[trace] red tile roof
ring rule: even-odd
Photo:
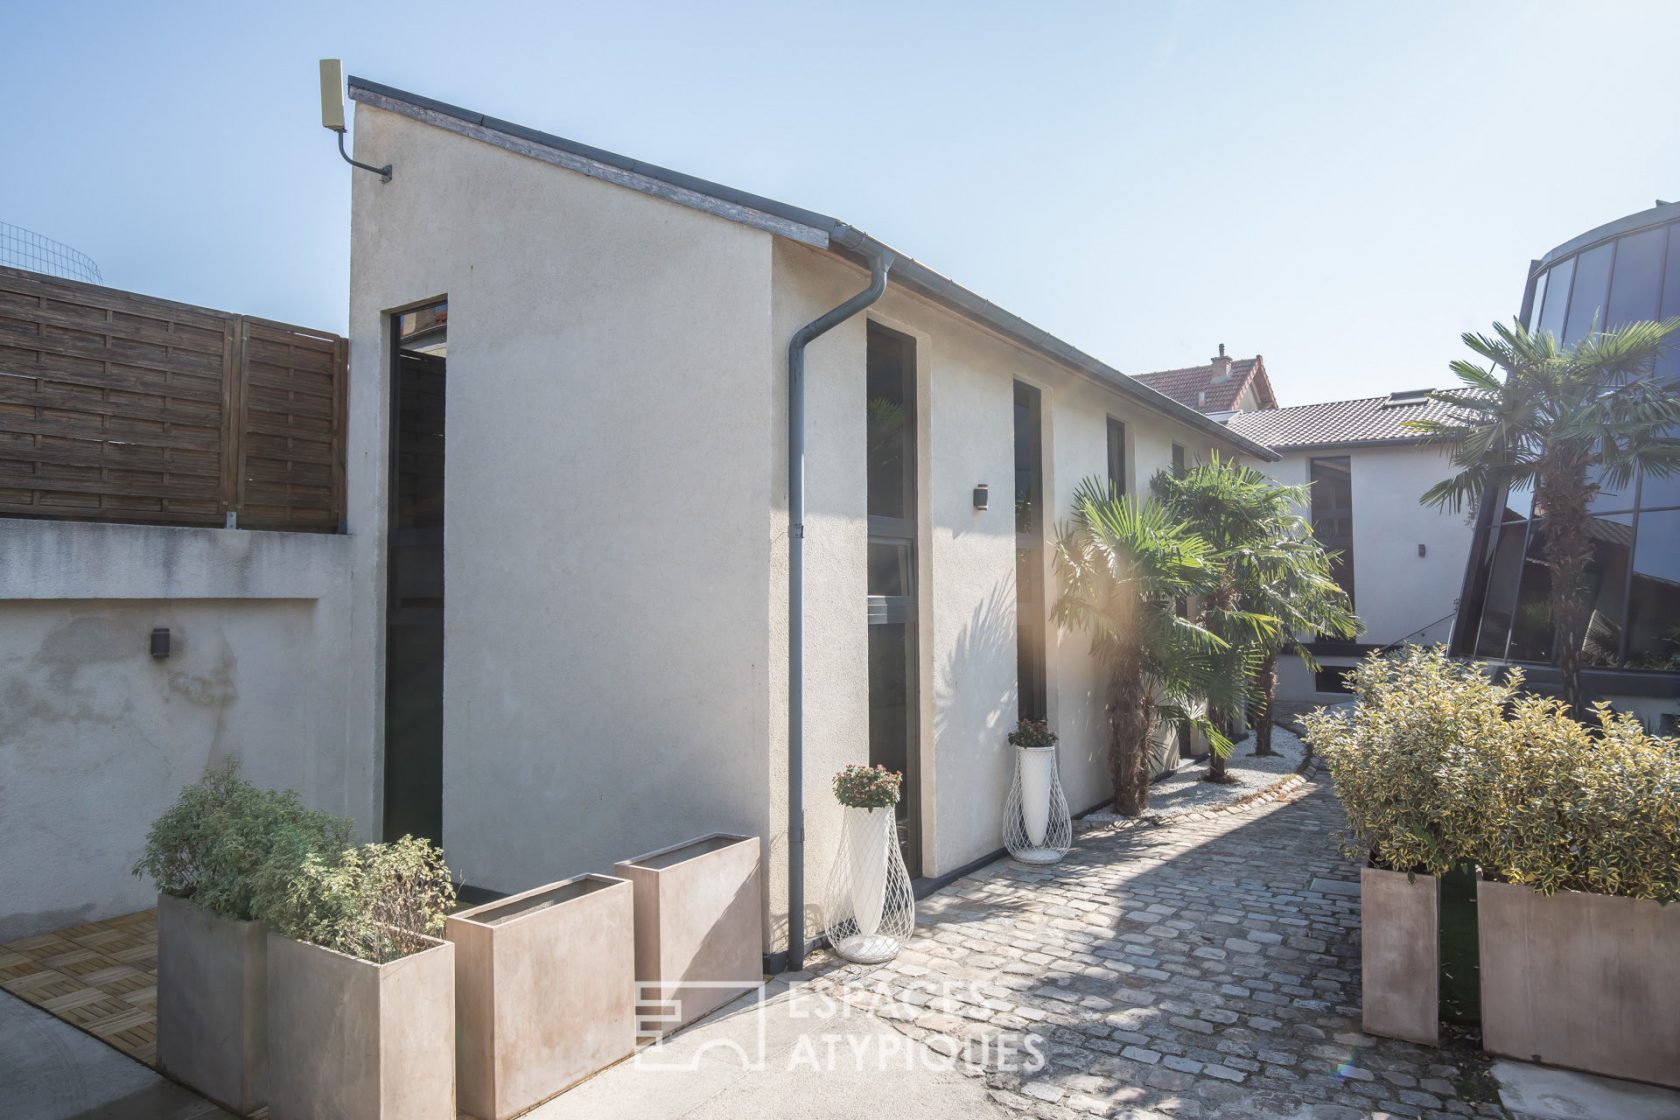
[[[1277,408],[1277,402],[1265,370],[1262,355],[1251,359],[1231,359],[1228,377],[1216,381],[1216,365],[1212,363],[1200,366],[1132,375],[1134,379],[1184,405],[1207,413],[1233,411],[1252,383],[1261,409]]]

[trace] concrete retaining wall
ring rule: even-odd
[[[353,747],[346,734],[349,706],[348,538],[344,536],[4,519],[0,521],[0,830],[0,942],[151,907],[156,889],[129,874],[151,821],[211,764],[239,757],[249,778],[261,786],[297,788],[310,806],[352,817],[361,833],[372,833],[376,810],[372,751]],[[155,660],[148,651],[154,627],[170,629],[170,656]]]

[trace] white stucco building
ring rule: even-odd
[[[353,78],[357,159],[394,168],[391,182],[358,173],[353,196],[349,514],[355,550],[355,629],[379,645],[352,665],[352,688],[386,700],[362,734],[384,746],[384,821],[438,819],[451,863],[474,884],[507,891],[582,872],[706,831],[733,830],[765,837],[768,944],[784,948],[789,884],[789,359],[794,332],[866,288],[887,248],[838,221]],[[814,903],[838,837],[829,777],[847,763],[879,761],[908,775],[901,832],[914,875],[939,878],[997,851],[1012,760],[1004,738],[1021,713],[1045,715],[1060,734],[1063,780],[1076,811],[1106,800],[1104,688],[1082,637],[1049,628],[1049,541],[1081,478],[1106,474],[1131,487],[1179,458],[1267,451],[896,253],[882,294],[805,350],[802,688],[806,902]]]
[[[1268,447],[1280,457],[1276,462],[1253,461],[1251,465],[1287,485],[1310,485],[1310,504],[1301,510],[1322,542],[1341,555],[1336,573],[1367,629],[1356,641],[1304,639],[1322,669],[1313,674],[1294,656],[1279,661],[1278,712],[1286,715],[1347,698],[1342,673],[1372,651],[1395,643],[1444,644],[1451,634],[1473,531],[1473,516],[1445,512],[1420,504],[1421,494],[1453,472],[1444,446],[1429,443],[1403,425],[1408,419],[1447,419],[1450,410],[1430,400],[1427,390],[1279,408],[1262,358],[1234,359],[1220,353],[1206,365],[1138,375],[1136,380],[1224,422],[1229,429]]]
[[[1310,640],[1307,645],[1323,668],[1312,674],[1294,657],[1279,662],[1279,702],[1296,710],[1347,698],[1341,674],[1372,650],[1403,642],[1426,645],[1446,642],[1451,634],[1473,530],[1473,516],[1422,505],[1421,494],[1453,472],[1445,446],[1426,442],[1402,422],[1419,418],[1448,419],[1451,409],[1430,400],[1425,389],[1384,396],[1240,413],[1226,420],[1229,427],[1279,452],[1279,462],[1254,464],[1261,470],[1288,485],[1311,484],[1309,507],[1303,510],[1323,544],[1342,554],[1336,571],[1366,629],[1356,642]]]

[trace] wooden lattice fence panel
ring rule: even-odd
[[[0,516],[224,526],[231,512],[243,528],[332,531],[343,525],[346,343],[335,335],[0,267]]]

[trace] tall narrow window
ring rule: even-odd
[[[1121,495],[1126,494],[1126,456],[1127,448],[1125,423],[1109,417],[1107,424],[1108,476],[1115,493]]]
[[[869,537],[866,580],[868,627],[869,761],[904,774],[904,787],[896,810],[900,844],[910,873],[919,874],[919,778],[916,631],[916,536],[915,353],[913,340],[870,324],[867,345],[866,489]]]
[[[1346,456],[1324,457],[1309,460],[1309,481],[1311,485],[1311,521],[1314,534],[1326,549],[1339,554],[1332,564],[1332,576],[1352,600],[1354,596],[1354,548],[1350,458]]]
[[[384,804],[383,835],[389,841],[405,834],[440,837],[442,816],[445,523],[444,499],[448,322],[447,301],[392,315],[392,427],[388,465],[390,474],[386,628]]]
[[[1046,614],[1044,580],[1044,534],[1041,395],[1038,390],[1018,382],[1014,385],[1015,502],[1017,551],[1017,619],[1018,716],[1022,719],[1047,719],[1047,693],[1045,651]]]
[[[1172,472],[1175,477],[1183,476],[1186,471],[1186,455],[1184,447],[1174,442],[1171,447],[1171,466]]]

